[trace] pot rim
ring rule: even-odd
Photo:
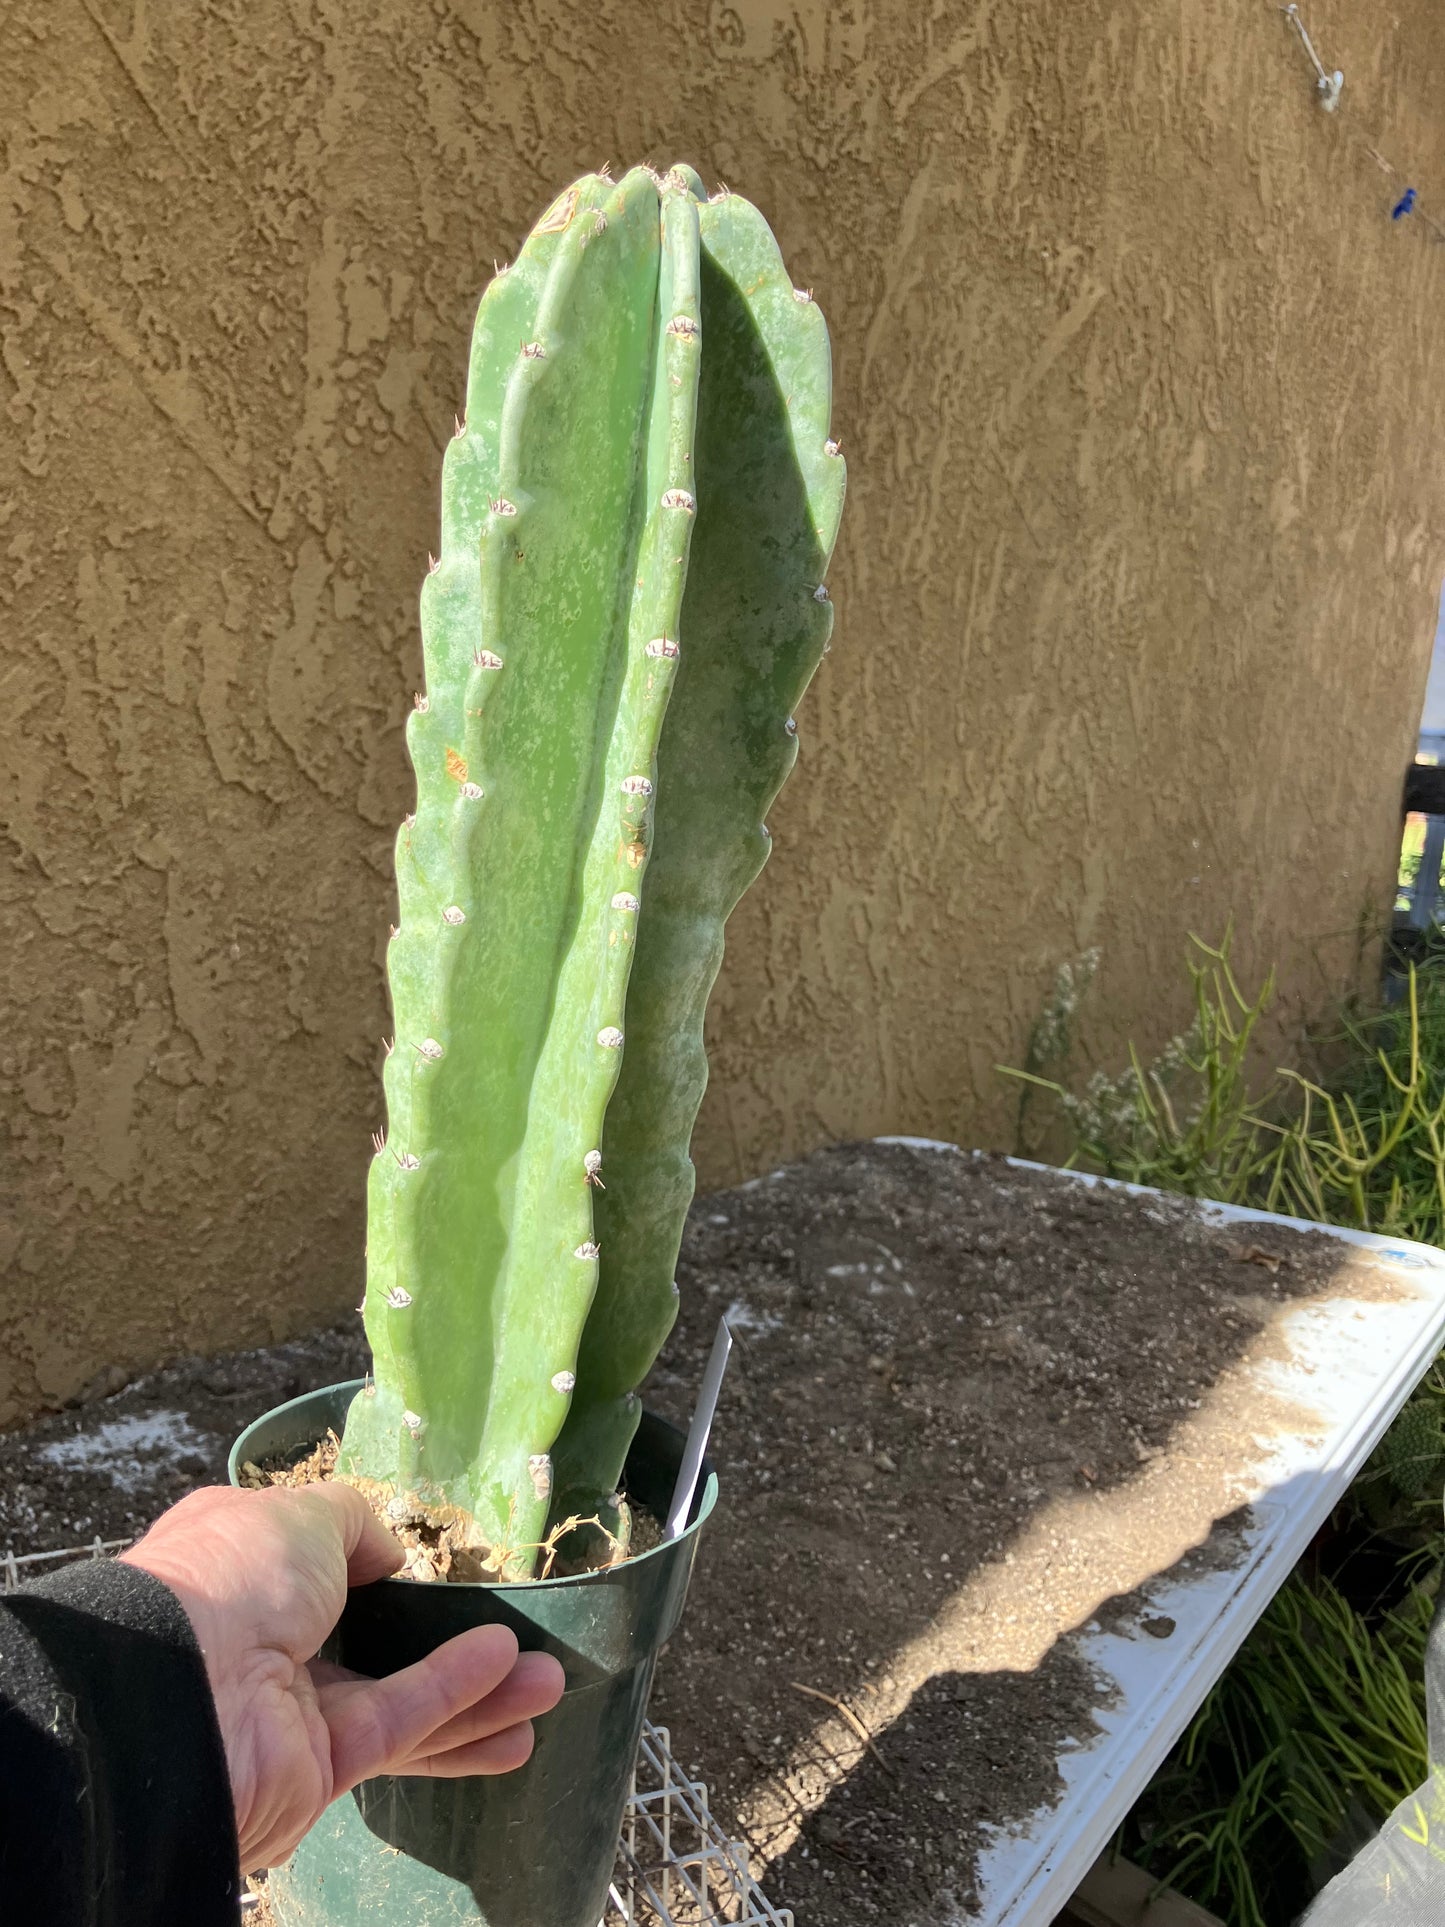
[[[715,1508],[718,1495],[718,1477],[711,1460],[704,1457],[699,1496],[694,1498],[695,1514],[676,1539],[667,1540],[612,1567],[584,1573],[521,1581],[447,1581],[446,1592],[460,1594],[474,1589],[492,1594],[533,1596],[540,1590],[555,1590],[607,1582],[626,1569],[640,1567],[650,1560],[673,1553],[700,1530]],[[231,1486],[238,1486],[241,1440],[255,1426],[332,1393],[345,1393],[349,1399],[362,1390],[367,1379],[357,1378],[305,1392],[254,1418],[232,1444],[227,1461],[227,1476]],[[379,1585],[405,1587],[410,1593],[418,1590],[418,1582],[392,1575],[371,1583]],[[677,1426],[644,1408],[644,1415],[678,1432]]]

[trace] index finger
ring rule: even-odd
[[[403,1564],[405,1555],[399,1542],[379,1521],[367,1500],[357,1488],[340,1480],[326,1480],[307,1489],[332,1507],[341,1536],[349,1587],[364,1585],[395,1573]]]

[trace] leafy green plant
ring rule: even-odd
[[[1432,1533],[1437,1529],[1441,1495],[1445,1490],[1445,1367],[1437,1360],[1397,1419],[1355,1483],[1355,1496],[1384,1530],[1398,1521],[1402,1506],[1409,1513],[1428,1521]],[[1371,1503],[1377,1486],[1386,1488],[1380,1501]]]
[[[792,713],[827,645],[832,612],[823,582],[845,492],[843,462],[831,432],[828,331],[809,293],[794,288],[763,217],[737,195],[705,196],[692,170],[585,176],[561,196],[483,297],[473,337],[466,410],[443,460],[440,551],[421,593],[425,683],[407,727],[418,797],[395,846],[399,918],[387,955],[396,1034],[385,1069],[388,1124],[370,1171],[365,1319],[376,1369],[348,1415],[340,1465],[399,1520],[438,1530],[469,1576],[528,1577],[540,1546],[580,1518],[625,1535],[617,1487],[641,1410],[637,1390],[675,1317],[674,1265],[694,1179],[687,1146],[705,1082],[703,1012],[721,961],[725,919],[770,852],[764,814],[797,755]]]

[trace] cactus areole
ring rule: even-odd
[[[534,1574],[539,1547],[574,1517],[626,1530],[616,1490],[641,1409],[637,1390],[674,1322],[676,1260],[694,1180],[688,1145],[707,1077],[702,1025],[729,914],[770,850],[764,815],[797,754],[792,712],[823,655],[832,621],[824,579],[844,499],[844,465],[830,433],[830,349],[821,310],[787,275],[773,235],[755,207],[682,169],[585,176],[560,196],[484,294],[473,332],[466,413],[444,455],[440,546],[420,598],[425,680],[407,727],[418,795],[395,847],[399,918],[387,954],[395,1033],[384,1070],[387,1119],[369,1175],[366,1319],[375,1375],[346,1418],[341,1471],[378,1491],[394,1519],[439,1525],[480,1576],[514,1581]]]

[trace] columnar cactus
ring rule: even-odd
[[[396,844],[400,920],[387,954],[396,1032],[385,1069],[388,1121],[369,1178],[366,1319],[375,1377],[347,1418],[343,1469],[381,1488],[393,1512],[442,1520],[502,1578],[526,1577],[550,1523],[575,1513],[607,1519],[640,1409],[637,1392],[675,1317],[674,1267],[693,1183],[688,1144],[706,1079],[702,1015],[721,960],[723,922],[769,852],[763,815],[797,753],[791,711],[821,658],[832,620],[823,578],[842,507],[844,466],[829,432],[830,362],[826,326],[810,295],[793,287],[761,215],[730,193],[707,199],[691,169],[584,177],[559,198],[482,299],[473,338],[466,415],[443,460],[441,548],[421,594],[425,679],[407,730],[418,796]]]

